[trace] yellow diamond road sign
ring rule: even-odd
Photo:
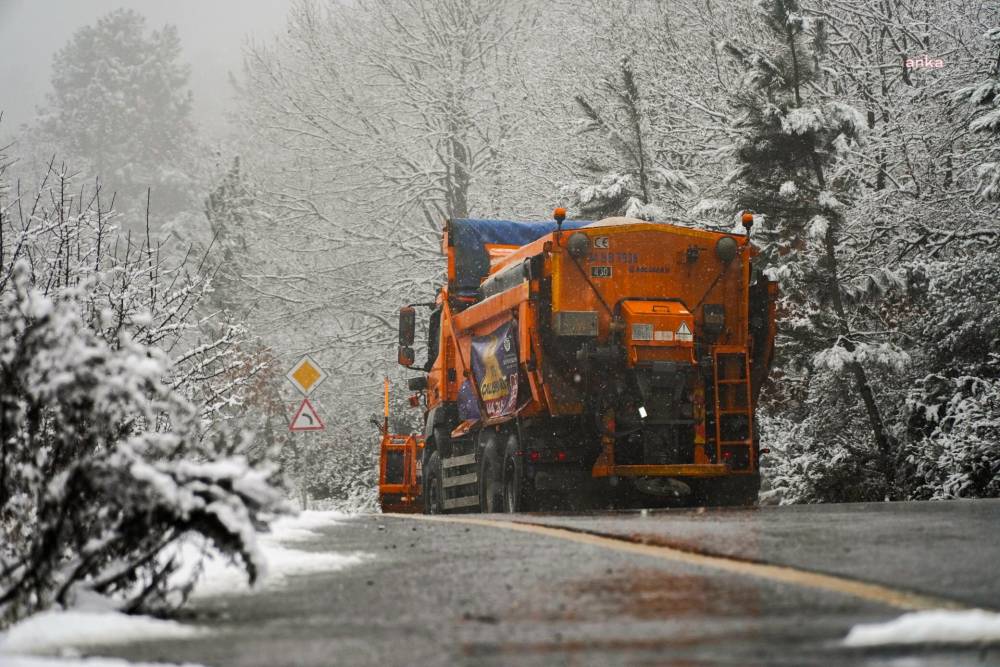
[[[314,360],[308,355],[304,355],[291,369],[286,376],[291,383],[304,395],[308,396],[327,378],[326,374]]]

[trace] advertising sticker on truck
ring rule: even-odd
[[[488,418],[509,416],[516,410],[518,395],[518,353],[515,335],[517,330],[516,320],[502,325],[488,335],[472,338],[472,368],[474,377]]]

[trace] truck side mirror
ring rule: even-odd
[[[415,337],[416,313],[415,309],[410,306],[406,306],[399,309],[399,339],[398,362],[401,366],[411,367],[415,361],[415,354],[412,347]]]
[[[399,345],[402,347],[411,347],[415,339],[416,313],[414,308],[410,306],[406,306],[399,309]]]

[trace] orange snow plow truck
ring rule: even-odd
[[[387,377],[384,382],[384,417],[379,429],[381,435],[379,477],[379,502],[381,510],[385,513],[418,513],[422,507],[421,470],[421,458],[424,441],[415,434],[393,434],[390,429],[390,383]]]
[[[421,502],[426,513],[461,511],[516,512],[550,504],[573,507],[645,507],[682,502],[700,505],[754,504],[758,494],[760,449],[755,427],[755,404],[773,358],[777,288],[754,263],[758,252],[747,234],[721,233],[625,218],[609,218],[598,222],[566,221],[563,209],[556,210],[553,222],[449,219],[443,237],[448,281],[433,302],[402,307],[399,316],[399,364],[416,370],[414,346],[418,307],[427,309],[428,359],[408,385],[424,402]],[[753,216],[744,214],[744,223],[749,231]]]

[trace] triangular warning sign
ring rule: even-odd
[[[315,409],[307,398],[302,401],[290,424],[289,429],[294,432],[305,431],[316,431],[323,430],[325,426]]]
[[[686,322],[682,321],[679,327],[676,332],[676,339],[680,341],[691,341],[693,338],[692,334]]]

